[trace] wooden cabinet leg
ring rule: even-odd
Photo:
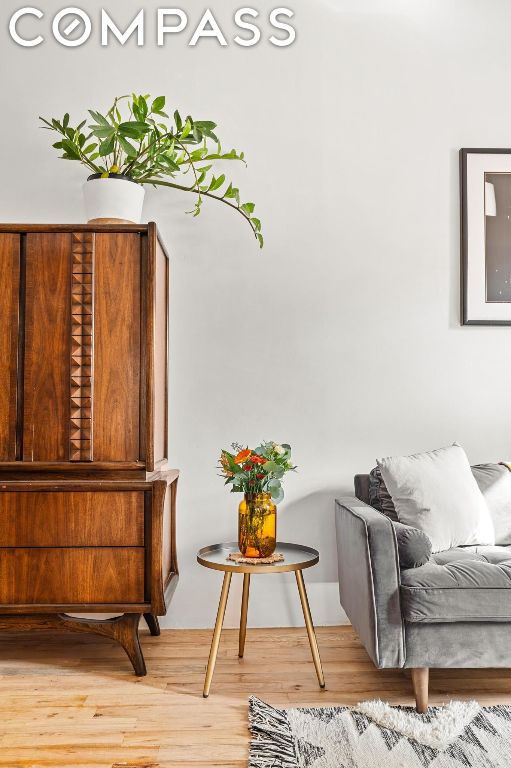
[[[143,676],[147,674],[146,667],[139,640],[139,626],[141,614],[126,614],[112,619],[100,620],[71,618],[66,615],[60,615],[59,619],[63,622],[63,628],[77,632],[89,632],[113,638],[122,646],[131,662],[137,676]]]
[[[144,614],[144,618],[147,624],[149,629],[152,636],[160,636],[161,632],[158,617],[150,613]]]
[[[146,668],[140,644],[138,631],[141,614],[126,614],[110,619],[91,619],[72,617],[65,614],[40,614],[0,615],[0,632],[29,632],[33,631],[49,633],[69,632],[74,633],[88,633],[100,635],[114,640],[122,646],[129,658],[137,675],[142,676],[146,675]]]
[[[428,708],[429,669],[430,668],[412,668],[411,671],[412,682],[414,694],[416,701],[416,708],[417,712],[423,714],[427,712]]]
[[[133,666],[136,676],[145,676],[147,673],[145,662],[140,644],[139,633],[140,614],[126,614],[120,618],[124,620],[114,627],[114,634],[115,638],[124,649]]]

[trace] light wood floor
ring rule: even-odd
[[[237,659],[237,632],[224,631],[210,698],[202,699],[203,676],[211,637],[210,631],[164,631],[159,639],[144,633],[143,642],[149,673],[145,679],[135,678],[122,651],[106,640],[87,636],[4,636],[0,640],[0,766],[11,768],[38,768],[54,766],[69,768],[132,768],[178,768],[245,767],[248,753],[247,700],[252,693],[277,706],[354,704],[367,698],[380,698],[396,703],[412,703],[409,679],[404,672],[376,671],[350,627],[317,629],[327,686],[323,692],[318,687],[304,629],[248,630],[245,660]],[[483,703],[511,702],[511,671],[475,670],[431,673],[431,703],[440,703],[454,698],[476,698]]]

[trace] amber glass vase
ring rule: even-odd
[[[270,493],[245,494],[239,506],[239,548],[242,555],[246,557],[261,558],[269,557],[274,553],[276,546],[276,517],[277,507],[273,502]]]

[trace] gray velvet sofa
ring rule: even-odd
[[[358,475],[355,479],[355,496],[336,500],[336,526],[341,604],[377,668],[410,668],[418,712],[427,711],[429,668],[511,667],[511,545],[460,547],[431,555],[427,551],[420,567],[403,567],[401,540],[398,547],[398,526],[388,516],[369,505],[369,475]],[[490,498],[497,498],[495,491],[500,480],[511,481],[499,473],[509,472],[505,467],[482,475],[481,491]],[[511,508],[502,497],[498,504],[511,515]]]

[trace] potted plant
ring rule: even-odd
[[[242,203],[238,188],[227,182],[225,175],[215,170],[219,161],[244,161],[244,153],[236,150],[224,151],[215,132],[216,123],[206,120],[195,121],[190,115],[184,120],[176,109],[172,121],[165,111],[166,98],[162,95],[153,99],[149,96],[134,95],[117,97],[106,115],[90,109],[91,123],[84,119],[77,127],[71,127],[69,114],[65,114],[62,120],[41,118],[45,128],[59,134],[59,140],[52,146],[63,153],[60,158],[79,162],[92,172],[83,188],[89,221],[128,221],[140,223],[145,192],[144,186],[167,187],[191,193],[195,198],[192,215],[199,216],[204,198],[212,198],[232,208],[246,220],[262,248],[261,220],[254,216],[255,205],[251,202]]]
[[[239,506],[239,518],[238,541],[241,554],[246,557],[267,558],[274,553],[276,546],[276,517],[277,505],[284,497],[282,480],[286,472],[297,471],[291,460],[291,449],[290,445],[266,442],[252,450],[235,443],[231,444],[234,452],[222,450],[219,462],[220,475],[225,478],[225,485],[231,485],[231,492],[243,492],[244,497]]]

